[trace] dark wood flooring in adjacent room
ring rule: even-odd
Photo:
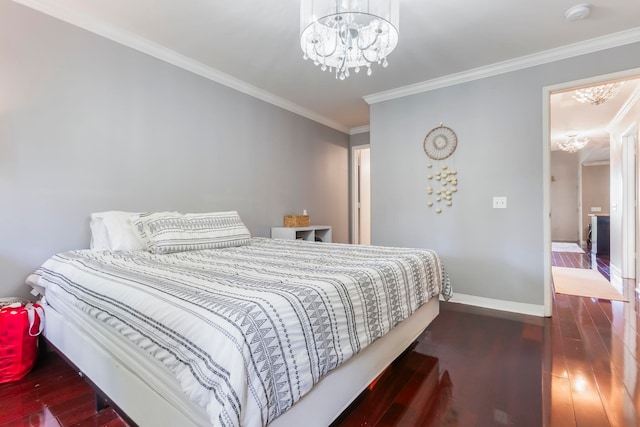
[[[632,281],[626,281],[624,292],[631,302],[625,303],[555,294],[552,319],[544,319],[446,303],[442,304],[440,314],[411,348],[397,360],[342,414],[332,427],[367,426],[549,426],[640,426],[640,371],[638,363],[638,302]],[[40,361],[35,369],[24,380],[0,386],[0,426],[91,426],[96,425],[127,426],[111,409],[96,414],[90,389],[58,356],[50,353]],[[591,267],[593,261],[587,255],[554,253],[554,264],[569,267]],[[602,264],[608,276],[608,262]]]

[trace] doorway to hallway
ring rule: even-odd
[[[353,185],[352,192],[352,218],[353,244],[371,245],[371,192],[370,169],[370,145],[361,145],[352,148],[352,181]]]

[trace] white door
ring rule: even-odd
[[[360,150],[359,186],[359,244],[367,245],[371,245],[371,202],[370,195],[371,191],[370,180],[370,148]]]
[[[367,245],[371,244],[371,230],[370,175],[370,149],[368,145],[352,147],[352,228],[353,232],[352,240],[354,244],[362,244]]]

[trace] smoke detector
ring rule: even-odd
[[[568,21],[575,21],[583,19],[587,17],[590,13],[591,5],[587,3],[583,3],[574,6],[570,8],[565,12],[565,16]]]

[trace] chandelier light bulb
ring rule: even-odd
[[[594,105],[599,105],[614,97],[619,91],[624,82],[617,83],[612,83],[601,85],[584,88],[574,91],[573,98],[582,103],[588,103]]]
[[[375,63],[388,67],[387,57],[395,48],[398,41],[399,0],[301,0],[301,32],[300,41],[305,59],[312,59],[315,65],[321,63],[335,69],[335,76],[342,80],[350,76],[349,69],[353,68],[356,74],[363,65],[368,67],[367,75],[372,75],[370,64]]]
[[[560,149],[567,152],[574,153],[584,148],[588,144],[589,140],[588,138],[580,137],[576,134],[568,134],[565,140],[559,142],[558,145]]]

